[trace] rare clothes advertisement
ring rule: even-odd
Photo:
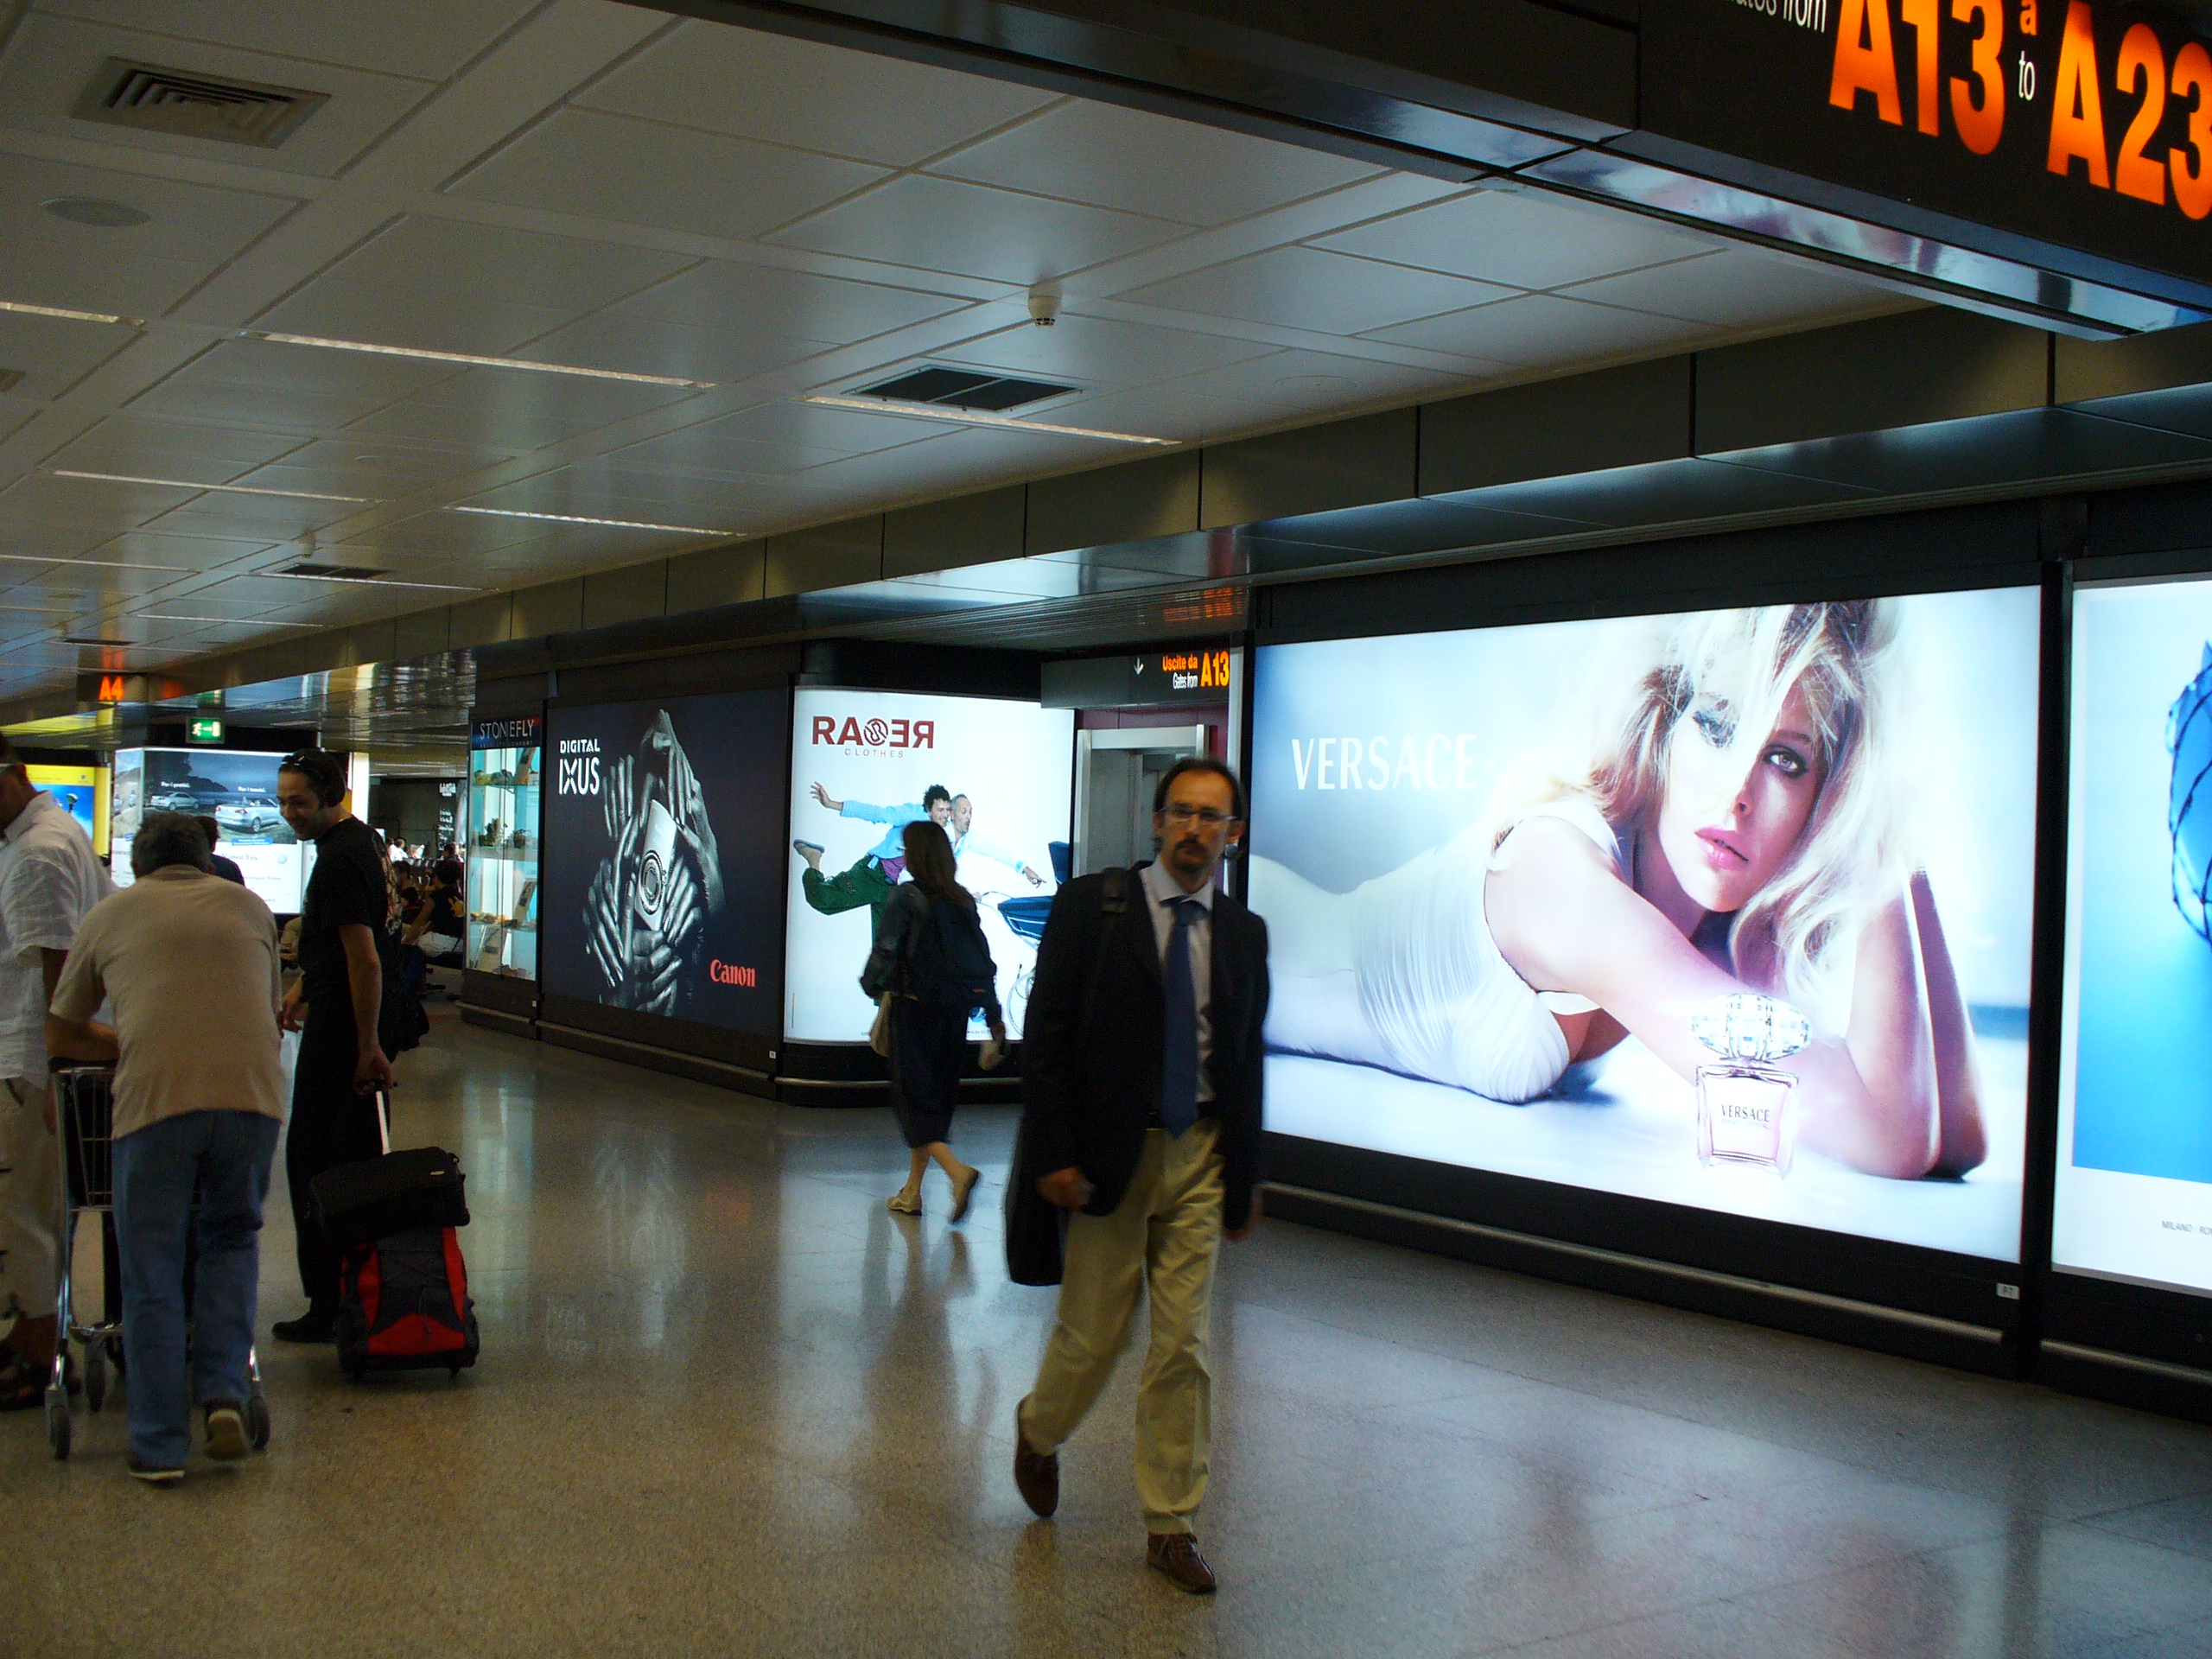
[[[934,820],[950,838],[960,881],[977,899],[1010,1039],[1019,1039],[1040,935],[1071,835],[1073,713],[1014,701],[801,688],[793,711],[785,1036],[797,1040],[865,1043],[876,1009],[858,983],[883,906],[904,875],[903,829],[917,819]],[[977,1019],[970,1036],[980,1041],[987,1032]]]
[[[547,993],[773,1038],[779,1032],[778,921],[782,900],[781,840],[787,693],[781,688],[554,710],[544,754],[543,984]]]
[[[2075,595],[2067,940],[2053,1260],[2061,1269],[2212,1294],[2212,581],[2078,588]]]
[[[2037,593],[2020,588],[1270,646],[1257,655],[1249,899],[1272,931],[1268,1127],[1296,1136],[2007,1262],[2019,1251],[2037,747]]]

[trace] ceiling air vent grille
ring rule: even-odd
[[[136,642],[122,639],[86,635],[83,636],[64,636],[63,642],[73,645],[116,648],[130,646]]]
[[[379,569],[313,563],[308,562],[289,565],[275,573],[278,575],[308,577],[348,581],[372,581],[384,575],[385,572]]]
[[[105,61],[73,111],[76,118],[174,136],[270,148],[279,145],[327,99],[327,94],[272,85],[217,79],[137,61],[110,58]]]
[[[912,404],[916,403],[999,413],[1031,404],[1077,390],[1076,386],[969,370],[930,365],[859,390],[849,395]]]

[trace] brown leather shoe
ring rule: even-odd
[[[1179,1588],[1193,1594],[1212,1594],[1217,1587],[1215,1575],[1199,1551],[1193,1534],[1188,1532],[1147,1535],[1147,1565],[1166,1575]]]
[[[1050,1518],[1056,1511],[1059,1498],[1058,1454],[1040,1454],[1031,1449],[1021,1429],[1019,1407],[1015,1423],[1017,1443],[1014,1461],[1014,1479],[1027,1506],[1039,1517]]]

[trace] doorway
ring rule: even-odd
[[[1153,857],[1152,803],[1160,776],[1179,760],[1208,753],[1208,728],[1198,723],[1191,726],[1084,730],[1079,732],[1077,763],[1077,819],[1072,862],[1077,874],[1128,865]]]

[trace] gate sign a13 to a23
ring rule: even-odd
[[[2094,0],[1656,0],[1643,10],[1643,124],[1654,155],[1751,184],[1745,161],[2019,238],[2023,246],[2059,246],[2138,270],[2165,273],[2212,293],[2212,48],[2181,9]],[[1797,191],[1811,205],[1852,210],[1848,199]],[[2076,265],[2080,274],[2125,281],[2126,272]]]

